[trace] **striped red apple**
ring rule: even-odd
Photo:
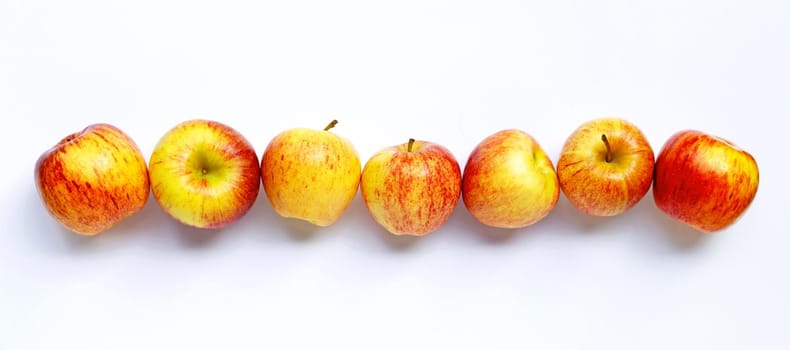
[[[724,229],[733,224],[746,210],[755,198],[759,182],[759,172],[757,163],[751,154],[724,139],[694,130],[685,130],[674,134],[664,145],[656,161],[653,189],[654,201],[658,208],[668,215],[704,233],[713,233]]]
[[[95,124],[89,126],[80,132],[69,135],[41,155],[35,166],[35,183],[45,208],[64,227],[76,233],[84,235],[95,235],[104,231],[143,208],[149,195],[149,179],[145,161],[139,149],[132,139],[117,127],[107,124]]]
[[[557,166],[557,171],[561,188],[571,204],[584,213],[596,216],[612,216],[621,214],[631,208],[645,196],[652,183],[654,166],[654,156],[652,148],[644,135],[634,124],[619,118],[600,118],[585,123],[575,130],[564,143]]]
[[[534,224],[547,216],[556,205],[560,190],[558,180],[552,162],[535,139],[524,131],[510,129],[498,132],[486,138],[478,144],[469,157],[463,173],[462,192],[463,202],[472,216],[485,225],[501,228],[521,228]]]
[[[366,163],[362,173],[360,186],[363,200],[374,220],[392,234],[421,236],[438,230],[449,218],[455,209],[461,193],[461,173],[459,164],[448,149],[436,143],[411,139],[406,143],[382,149],[372,156]]]

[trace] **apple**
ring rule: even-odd
[[[502,228],[520,228],[534,224],[549,214],[557,202],[560,188],[552,162],[534,138],[520,130],[511,129],[498,132],[484,139],[470,154],[464,170],[462,186],[462,196],[465,206],[473,217],[485,225]]]
[[[616,118],[601,118],[584,123],[571,134],[564,144],[557,165],[557,172],[561,189],[571,204],[584,213],[596,216],[612,216],[622,214],[641,200],[650,188],[652,182],[654,165],[654,153],[643,133],[633,124],[625,120]]]
[[[64,227],[76,233],[84,235],[95,235],[109,228],[143,208],[149,195],[149,181],[145,160],[135,142],[117,127],[107,124],[93,124],[81,131],[67,136],[40,156],[35,165],[35,180],[38,192],[47,211]]]
[[[435,143],[410,139],[407,143],[382,149],[373,155],[366,163],[362,172],[360,187],[363,200],[375,221],[392,234],[421,236],[435,231],[446,222],[454,210],[460,197],[461,189],[461,172],[458,163],[448,149]]]
[[[356,195],[360,179],[361,165],[357,152],[350,141],[329,131],[338,123],[334,120],[322,130],[303,128],[296,128],[283,131],[272,139],[265,150],[261,160],[261,179],[266,194],[273,208],[280,216],[304,220],[318,226],[329,226],[341,217]]]
[[[694,130],[684,130],[673,135],[664,145],[656,161],[653,188],[653,195],[656,206],[666,214],[704,233],[712,233],[722,230],[735,222],[745,211],[756,196],[759,180],[758,166],[752,155],[724,139]]]
[[[174,219],[186,225],[199,228],[221,228],[236,222],[248,212],[256,199],[260,186],[258,178],[260,173],[257,156],[252,146],[245,137],[231,127],[215,121],[203,120],[189,120],[181,123],[171,129],[159,140],[150,158],[149,168],[153,196],[162,209]]]

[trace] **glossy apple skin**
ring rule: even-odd
[[[472,216],[485,225],[501,228],[522,228],[533,224],[546,217],[556,205],[560,191],[559,184],[552,162],[534,138],[520,130],[510,129],[498,132],[484,139],[471,153],[464,169],[462,187],[462,197],[465,205]]]
[[[106,124],[95,124],[89,126],[82,131],[68,136],[40,156],[35,165],[35,182],[42,201],[48,212],[64,227],[76,233],[84,235],[95,235],[109,228],[143,208],[149,195],[149,181],[145,160],[137,146],[131,138],[114,126]]]
[[[658,208],[668,215],[704,233],[714,233],[731,225],[743,214],[755,198],[759,182],[759,173],[758,166],[752,155],[723,139],[694,130],[685,130],[674,134],[664,145],[656,161],[653,189],[653,197]]]
[[[362,197],[374,220],[392,234],[422,236],[437,230],[449,219],[459,201],[461,190],[461,172],[459,164],[450,151],[441,145],[424,141],[414,141],[411,152],[407,143],[382,149],[371,157],[366,163],[362,173],[360,186]]]
[[[557,172],[561,189],[571,204],[584,213],[596,216],[612,216],[622,214],[640,201],[646,194],[652,183],[654,164],[654,153],[646,137],[634,124],[620,118],[601,118],[584,123],[569,136],[564,145],[557,164]],[[607,149],[601,135],[605,135],[610,146],[610,158],[607,162]]]
[[[258,159],[252,146],[245,137],[231,127],[218,122],[206,120],[190,120],[179,124],[167,132],[156,145],[149,162],[150,176],[153,196],[162,209],[174,219],[186,225],[199,228],[213,229],[225,227],[237,221],[247,213],[255,201],[260,187],[259,179],[260,173]]]
[[[304,220],[321,227],[329,226],[341,217],[354,198],[358,189],[361,171],[359,156],[350,141],[329,131],[304,128],[296,128],[284,131],[273,138],[264,152],[261,162],[261,179],[266,195],[274,209],[280,216]]]

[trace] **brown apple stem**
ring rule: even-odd
[[[608,163],[612,161],[612,148],[609,144],[609,140],[606,138],[606,134],[601,134],[601,140],[606,147],[606,162]]]
[[[605,160],[607,163],[611,162],[612,158],[610,145],[607,138],[605,134],[601,134],[601,139],[604,144],[606,148]]]
[[[410,138],[408,142],[407,149],[408,152],[412,152],[413,145],[416,139]]]
[[[324,129],[324,131],[327,131],[331,129],[337,125],[338,121],[339,120],[332,120]]]

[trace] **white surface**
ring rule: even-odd
[[[691,349],[788,349],[790,240],[787,228],[787,118],[790,113],[790,5],[784,1],[534,1],[401,1],[386,5],[363,1],[204,2],[186,1],[52,1],[8,0],[0,1],[0,116],[4,121],[0,249],[0,349],[275,348],[392,348]],[[153,200],[139,213],[103,235],[88,239],[65,232],[45,213],[33,185],[33,166],[38,156],[64,136],[95,122],[111,122],[132,136],[148,158],[158,138],[178,122],[196,117],[220,120],[242,132],[261,153],[274,134],[295,126],[323,127],[331,118],[341,119],[336,131],[354,141],[363,162],[379,148],[414,138],[433,140],[451,149],[463,167],[470,150],[487,135],[504,128],[521,128],[536,137],[556,163],[564,139],[583,121],[608,114],[628,118],[644,131],[657,153],[672,132],[691,127],[730,139],[756,156],[762,175],[756,200],[739,222],[717,236],[703,237],[659,213],[649,193],[632,211],[613,219],[596,219],[579,214],[563,197],[550,216],[532,227],[511,232],[486,229],[469,216],[462,204],[443,229],[419,240],[388,237],[371,219],[359,197],[336,225],[321,230],[277,217],[263,195],[244,219],[221,232],[202,232],[183,227],[166,217]]]

